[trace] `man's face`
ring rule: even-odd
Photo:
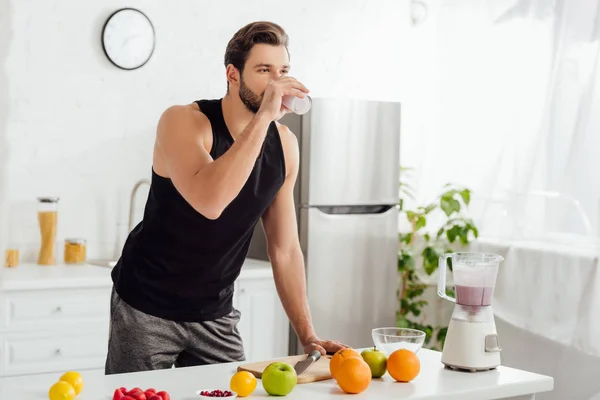
[[[239,97],[244,104],[252,113],[257,113],[260,107],[265,90],[270,80],[277,80],[282,76],[287,74],[289,70],[289,56],[285,46],[276,46],[265,44],[256,44],[251,50],[240,78]]]

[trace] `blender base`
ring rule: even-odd
[[[500,355],[501,351],[499,344],[494,321],[480,322],[469,322],[455,319],[451,319],[448,329],[441,358],[441,362],[447,367],[456,370],[463,371],[476,372],[492,370],[501,365],[501,359]]]
[[[479,372],[493,370],[497,368],[497,367],[474,368],[470,367],[466,367],[451,365],[444,363],[445,368],[448,369],[461,372]]]

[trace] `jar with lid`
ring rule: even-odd
[[[22,227],[18,212],[10,211],[8,217],[8,228],[9,226],[7,245],[5,251],[5,267],[13,268],[19,266],[19,255],[22,244]]]
[[[12,247],[5,250],[5,267],[14,268],[12,267],[17,267],[19,264],[19,249],[17,248]]]
[[[40,229],[41,243],[38,260],[38,265],[52,265],[56,264],[55,252],[58,216],[58,197],[38,197],[38,220]]]
[[[64,254],[64,260],[65,264],[83,264],[86,259],[86,240],[77,238],[71,238],[65,240]]]

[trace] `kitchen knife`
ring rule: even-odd
[[[310,365],[311,365],[315,362],[321,357],[321,353],[317,350],[313,350],[308,354],[307,358],[296,363],[295,367],[294,367],[296,371],[296,374],[299,375],[308,369]]]

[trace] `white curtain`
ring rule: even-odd
[[[410,46],[404,53],[411,73],[404,77],[404,120],[401,156],[403,165],[413,167],[419,202],[429,201],[448,182],[462,184],[474,190],[473,212],[484,235],[507,237],[550,236],[558,232],[593,238],[600,230],[600,31],[600,0],[413,0],[414,24],[410,32]]]

